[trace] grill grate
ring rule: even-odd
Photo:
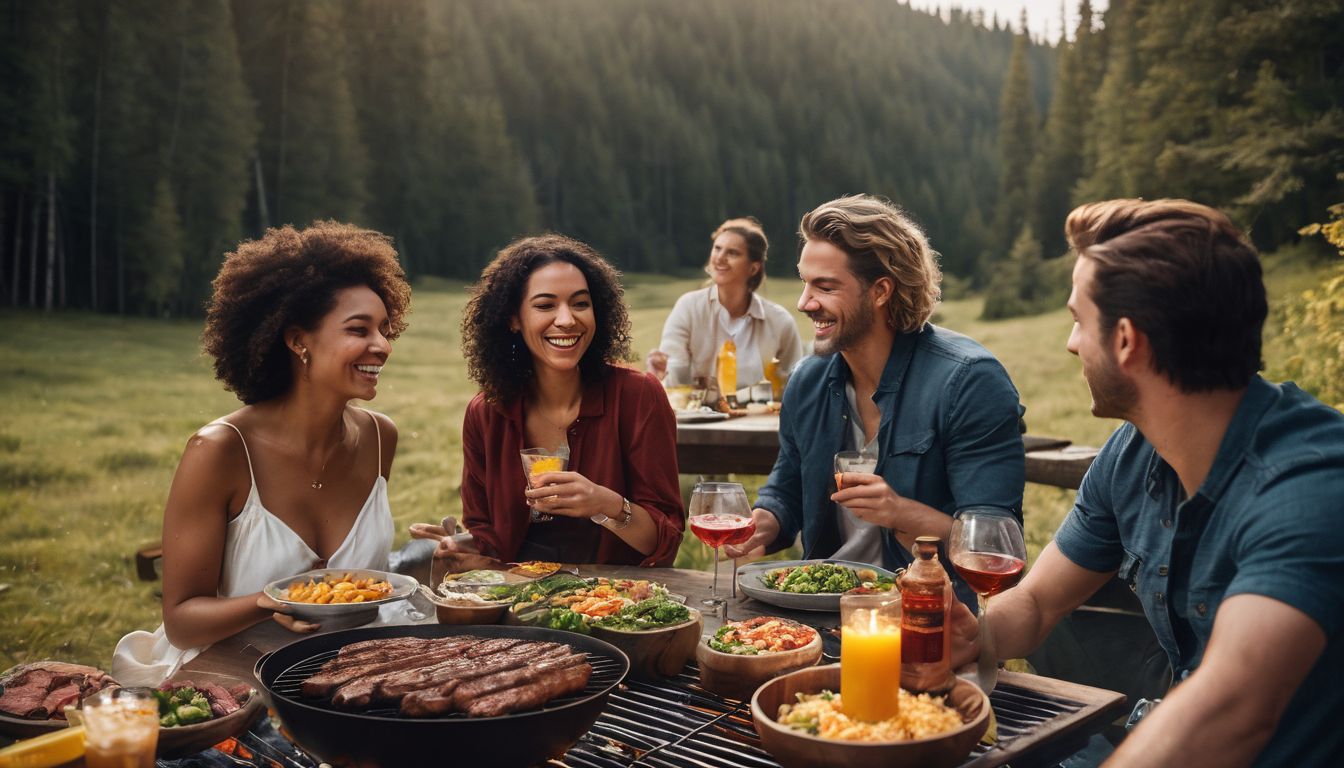
[[[778,768],[778,763],[762,749],[751,720],[750,703],[721,699],[700,689],[697,670],[690,665],[678,677],[658,683],[629,681],[612,691],[606,709],[589,733],[559,760],[548,763],[553,768],[630,768],[634,766],[664,768]],[[1024,733],[1054,719],[1078,712],[1083,704],[1034,692],[1002,682],[989,697],[998,722],[999,747],[1005,747]],[[979,744],[962,764],[973,762],[992,749]]]
[[[301,691],[302,682],[320,669],[322,665],[339,654],[338,648],[317,653],[290,666],[277,675],[271,687],[272,694],[282,696],[290,700],[330,711],[346,713],[351,711],[333,707],[330,699],[316,699],[304,697]],[[581,692],[550,700],[541,710],[549,709],[595,695],[617,682],[623,667],[622,663],[607,656],[591,653],[585,653],[588,663],[592,665],[593,670],[587,685]],[[405,719],[394,705],[357,710],[359,715]],[[413,718],[419,721],[427,721],[449,719],[466,719],[467,715],[460,713],[452,713],[432,718]]]

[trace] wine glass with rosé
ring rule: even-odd
[[[703,604],[717,609],[725,603],[717,588],[719,552],[721,545],[745,543],[755,532],[755,523],[751,516],[751,508],[744,488],[740,483],[706,482],[696,485],[691,496],[688,521],[693,534],[714,551],[714,580],[710,599],[704,600]]]
[[[978,663],[978,685],[986,693],[992,691],[998,681],[997,656],[986,614],[989,598],[1016,585],[1023,575],[1026,557],[1022,526],[1009,510],[1000,507],[974,506],[959,510],[954,517],[949,538],[948,553],[953,566],[958,573],[978,595],[980,652]]]

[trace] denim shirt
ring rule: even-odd
[[[967,337],[926,323],[920,331],[896,337],[873,399],[881,413],[877,472],[897,493],[953,515],[957,508],[973,505],[991,505],[1011,509],[1020,517],[1025,475],[1019,396],[1004,368],[984,347]],[[849,417],[844,388],[850,373],[842,354],[803,359],[785,388],[780,419],[780,452],[772,472],[759,493],[756,506],[770,511],[779,520],[780,534],[770,549],[787,548],[801,532],[805,559],[830,557],[840,544],[836,508],[829,496],[834,492],[833,457],[842,447]],[[888,528],[883,531],[883,567],[894,569],[907,565],[913,559]],[[974,605],[974,593],[951,571],[944,552],[942,559],[962,601]]]
[[[1177,474],[1132,425],[1125,424],[1107,441],[1082,483],[1075,505],[1055,535],[1056,546],[1075,564],[1093,571],[1114,571],[1135,590],[1180,682],[1199,666],[1223,599],[1240,594],[1258,594],[1293,606],[1317,622],[1327,635],[1327,647],[1285,712],[1259,763],[1280,765],[1337,765],[1344,743],[1344,640],[1338,636],[1344,620],[1344,415],[1319,403],[1292,384],[1274,385],[1257,376],[1250,384],[1224,436],[1208,476],[1195,494],[1186,499]]]

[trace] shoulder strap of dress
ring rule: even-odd
[[[378,477],[382,477],[381,446],[381,439],[380,428],[377,417],[373,412],[363,408],[369,414],[375,427],[375,433],[376,437],[378,462],[376,468]]]
[[[226,425],[235,431],[238,435],[243,445],[248,465],[250,478],[254,488],[256,484],[254,473],[250,457],[250,451],[247,446],[244,436],[240,429],[231,423],[223,419],[218,419],[215,423]]]

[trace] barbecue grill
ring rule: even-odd
[[[257,678],[291,737],[300,747],[335,765],[365,768],[419,765],[455,765],[511,768],[532,765],[562,754],[591,728],[606,704],[610,693],[626,676],[630,660],[614,646],[588,636],[534,627],[413,625],[353,629],[300,639],[261,658],[254,669]],[[424,718],[402,716],[394,706],[351,712],[333,707],[330,700],[305,698],[300,691],[301,683],[348,644],[367,640],[409,637],[432,638],[461,635],[563,643],[586,655],[594,670],[586,687],[580,693],[551,700],[541,709],[487,718],[470,718],[461,714]]]

